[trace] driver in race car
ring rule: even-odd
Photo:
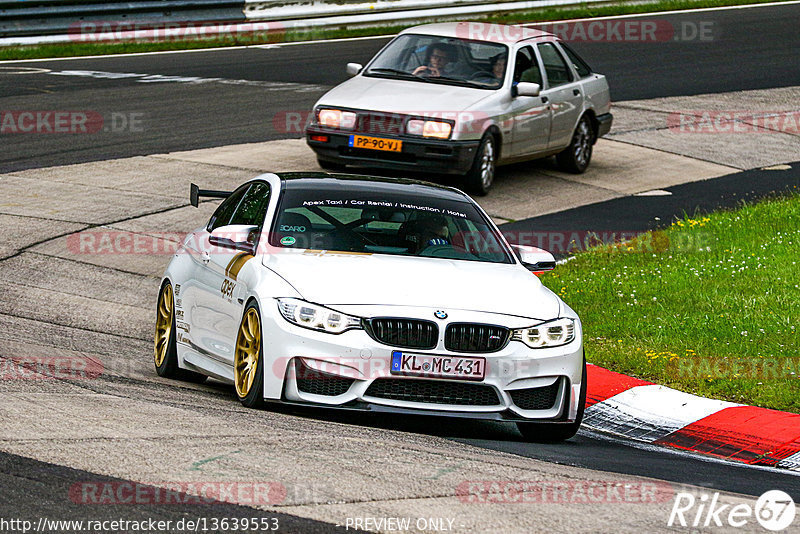
[[[444,217],[440,215],[431,215],[420,220],[418,228],[420,237],[419,241],[421,250],[429,246],[444,245],[450,245],[449,234],[449,229],[446,221]]]

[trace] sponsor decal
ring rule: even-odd
[[[239,273],[242,268],[247,261],[248,261],[255,256],[248,253],[243,252],[236,255],[229,263],[226,269],[225,275],[231,279],[236,280]]]
[[[221,295],[229,301],[232,299],[233,292],[236,284],[230,280],[224,279],[221,286]]]
[[[281,225],[279,229],[280,232],[299,232],[301,233],[306,231],[306,227],[304,226],[299,226]]]
[[[290,246],[295,244],[296,240],[295,238],[290,236],[286,236],[286,237],[281,238],[280,242],[281,244],[286,246]]]

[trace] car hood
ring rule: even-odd
[[[356,76],[331,90],[318,101],[317,105],[326,105],[376,111],[391,112],[406,114],[433,114],[440,117],[442,113],[465,111],[492,95],[493,91],[435,83]]]
[[[266,255],[263,263],[291,284],[305,300],[329,306],[344,305],[391,305],[456,309],[489,312],[545,320],[557,317],[560,311],[560,299],[543,285],[537,277],[518,265],[381,255],[298,251]]]

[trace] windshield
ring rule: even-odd
[[[441,83],[487,89],[496,89],[502,86],[506,70],[508,51],[507,45],[471,40],[424,35],[405,34],[398,37],[378,54],[363,75],[369,76],[399,78],[431,83]]]
[[[478,209],[472,203],[424,196],[410,196],[394,191],[360,191],[312,190],[303,188],[285,190],[270,235],[270,243],[274,246],[287,248],[413,256],[499,263],[513,263],[506,247]]]

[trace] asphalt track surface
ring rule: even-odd
[[[4,149],[0,155],[0,172],[136,155],[298,136],[273,130],[271,117],[283,111],[308,109],[323,89],[298,87],[290,91],[264,91],[264,87],[210,82],[202,84],[172,83],[143,84],[130,78],[115,80],[45,74],[0,75],[0,109],[94,109],[104,115],[144,111],[146,128],[141,132],[65,137],[1,136]],[[764,8],[665,16],[671,23],[713,21],[718,32],[710,42],[640,44],[630,43],[577,43],[576,47],[597,70],[610,76],[615,100],[684,95],[798,85],[796,52],[800,47],[800,5]],[[573,441],[557,445],[533,445],[519,441],[514,430],[498,424],[452,422],[422,417],[388,422],[368,416],[303,411],[303,417],[447,437],[455,441],[557,463],[697,485],[755,496],[778,487],[800,500],[800,477],[786,473],[745,467],[652,448],[639,447],[582,431]],[[341,81],[344,62],[367,60],[385,41],[368,40],[286,47],[28,63],[23,65],[58,70],[87,70],[290,83],[331,86]],[[748,171],[717,179],[670,188],[670,197],[629,197],[515,223],[509,228],[564,229],[599,228],[612,219],[614,228],[648,229],[683,213],[732,206],[744,198],[756,198],[797,186],[799,165],[793,163],[791,171]],[[75,481],[109,479],[103,476],[2,453],[0,457],[0,515],[83,519],[86,510],[64,501],[65,488]],[[134,519],[131,514],[172,519],[198,514],[197,504],[187,511],[175,505],[151,509],[105,507],[100,513]],[[330,531],[332,525],[281,514],[282,523],[289,532]],[[206,515],[235,517],[247,516],[251,509],[223,503],[212,503]]]
[[[325,90],[347,79],[344,70],[347,61],[365,62],[388,41],[384,38],[323,43],[102,58],[0,64],[0,110],[90,110],[103,115],[105,131],[89,135],[8,134],[0,136],[4,149],[0,154],[0,173],[14,170],[302,136],[295,128],[288,131],[281,119],[286,112],[306,113]],[[638,20],[653,20],[674,31],[657,32],[657,42],[572,42],[595,70],[607,75],[614,101],[793,86],[800,84],[797,55],[800,45],[800,4],[662,15],[644,14]],[[203,82],[161,80],[145,82],[138,78],[99,79],[52,74],[69,70],[201,78]],[[16,65],[53,71],[45,74],[9,74]],[[112,114],[116,114],[118,126],[132,116],[138,121],[136,130],[114,127]],[[252,85],[258,83],[306,84],[287,88]]]
[[[110,504],[95,507],[87,513],[86,505],[64,499],[73,487],[89,480],[98,484],[122,484],[129,481],[47,463],[16,455],[0,452],[0,518],[13,518],[37,525],[40,518],[62,521],[75,521],[86,520],[88,516],[97,521],[112,521],[122,519],[129,521],[170,521],[174,524],[184,521],[197,521],[201,518],[236,518],[243,519],[260,518],[277,519],[281,533],[302,534],[314,534],[345,530],[334,525],[281,513],[265,513],[249,507],[222,502],[203,502],[185,494],[177,494],[174,501],[151,505],[141,504],[134,506],[122,503]],[[67,528],[57,529],[46,529],[51,533],[73,531]],[[351,528],[348,532],[362,532]],[[187,504],[176,504],[181,501]]]

